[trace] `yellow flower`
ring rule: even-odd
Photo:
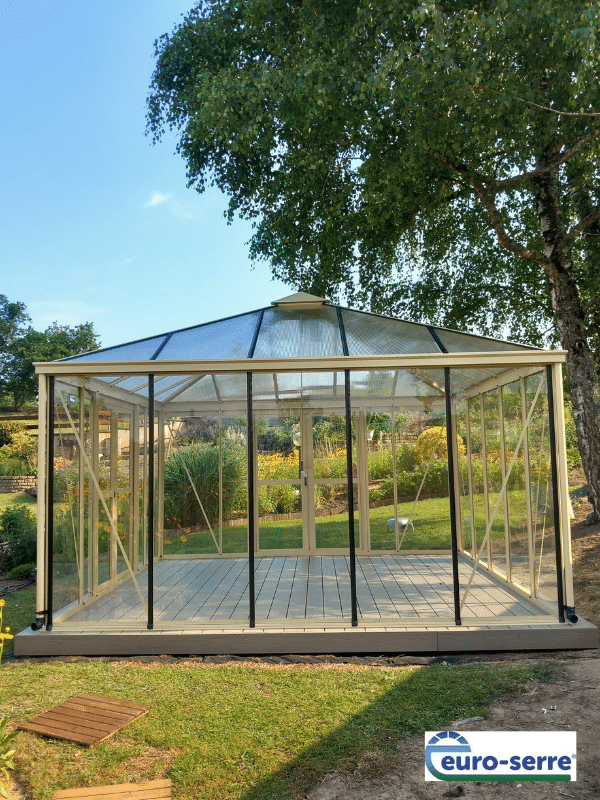
[[[185,543],[187,541],[187,537],[183,536],[181,536],[180,539],[181,542]]]
[[[1,598],[0,601],[0,608],[3,608],[6,604],[6,603],[5,599]]]
[[[0,641],[3,642],[3,641],[12,639],[15,637],[11,634],[4,633],[0,633]]]

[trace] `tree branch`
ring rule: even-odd
[[[555,157],[545,162],[544,166],[523,174],[496,183],[497,190],[500,190],[516,184],[553,171],[568,161],[588,144],[596,139],[600,138],[600,127],[587,135],[574,144],[570,149],[564,150]]]
[[[596,206],[585,218],[581,220],[575,225],[574,225],[566,235],[567,239],[576,237],[582,234],[587,227],[600,218],[600,206]]]
[[[600,297],[596,297],[588,303],[587,303],[583,309],[584,315],[585,316],[595,307],[600,307]]]
[[[488,189],[478,176],[470,175],[471,184],[485,207],[499,244],[503,249],[529,261],[539,264],[547,275],[551,273],[551,262],[542,252],[525,247],[508,235],[499,210],[496,204],[497,191]]]
[[[515,100],[522,103],[541,110],[555,114],[559,116],[576,117],[583,117],[600,118],[600,112],[570,112],[559,110],[546,106],[541,105],[525,99],[517,97]],[[494,91],[492,93],[498,96],[502,96],[502,92]]]

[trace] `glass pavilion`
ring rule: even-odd
[[[260,310],[51,363],[36,364],[40,377],[39,521],[37,620],[16,646],[16,653],[87,652],[217,652],[280,652],[456,649],[439,631],[488,630],[490,650],[501,631],[526,632],[524,648],[537,631],[580,630],[573,608],[561,369],[565,354],[348,309],[300,292]],[[301,634],[331,636],[316,643]],[[231,637],[210,644],[217,633]],[[437,631],[434,647],[426,632]]]

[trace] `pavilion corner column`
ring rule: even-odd
[[[46,578],[47,554],[46,519],[47,495],[46,489],[47,430],[48,415],[47,406],[47,388],[48,378],[43,372],[39,377],[38,416],[38,485],[39,489],[37,503],[37,570],[36,593],[36,609],[35,620],[31,625],[32,630],[40,630],[45,624],[47,611]]]
[[[252,394],[252,373],[248,371],[247,376],[247,467],[248,479],[247,483],[248,527],[248,586],[249,608],[249,624],[250,628],[255,628],[255,565],[254,561],[255,545],[255,519],[254,515],[255,503],[254,447],[253,442],[253,417]]]
[[[154,540],[155,518],[155,408],[154,375],[148,375],[148,421],[147,444],[148,470],[148,508],[147,531],[148,564],[147,579],[147,607],[148,611],[147,628],[152,631],[154,622],[153,609],[154,563]]]
[[[358,623],[356,574],[356,559],[354,513],[354,493],[352,451],[352,427],[350,391],[350,371],[345,369],[345,403],[347,470],[347,489],[349,522],[348,520],[350,568],[351,612],[352,626],[356,627]]]
[[[46,630],[51,631],[53,624],[53,558],[54,536],[54,433],[55,379],[52,374],[48,379],[47,404],[47,448],[46,471],[46,557]]]
[[[444,367],[447,446],[448,478],[450,509],[452,566],[454,595],[455,625],[461,625],[460,595],[459,584],[458,555],[457,513],[457,503],[455,477],[455,459],[454,455],[455,447],[454,427],[452,421],[451,380],[449,367]]]
[[[551,471],[553,502],[553,517],[555,537],[555,552],[556,564],[558,616],[559,622],[565,622],[564,588],[563,579],[562,548],[562,531],[561,510],[557,457],[557,442],[555,422],[555,406],[553,374],[551,365],[547,365],[546,370],[548,405],[549,427],[549,441],[551,461]]]

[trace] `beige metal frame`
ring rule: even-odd
[[[558,448],[560,511],[563,528],[562,549],[566,605],[573,605],[572,572],[570,545],[564,421],[561,390],[562,382],[561,366],[565,355],[562,351],[507,351],[494,353],[439,354],[356,357],[336,357],[325,359],[260,359],[223,361],[117,362],[55,362],[35,365],[40,377],[40,426],[38,471],[40,482],[38,524],[38,556],[39,560],[37,602],[38,612],[44,610],[46,591],[46,554],[45,513],[47,501],[45,486],[47,441],[46,432],[46,376],[53,375],[80,387],[80,420],[83,420],[84,390],[88,391],[91,429],[90,478],[100,493],[97,480],[98,448],[98,405],[101,394],[123,400],[130,409],[131,426],[136,435],[131,445],[130,506],[132,544],[129,561],[123,550],[129,573],[134,577],[145,557],[139,559],[139,509],[138,480],[133,480],[133,466],[139,464],[141,445],[138,435],[140,417],[147,414],[143,401],[119,387],[95,380],[96,375],[140,375],[140,387],[145,375],[183,375],[180,393],[204,374],[306,372],[333,372],[347,370],[411,370],[416,374],[423,370],[449,367],[453,370],[493,367],[506,369],[501,375],[490,374],[490,378],[458,394],[455,399],[466,401],[467,453],[471,456],[471,421],[468,401],[479,397],[481,416],[483,456],[486,452],[483,394],[497,389],[502,409],[502,386],[520,379],[522,391],[523,446],[528,447],[528,420],[525,415],[525,377],[542,370],[547,363],[553,367]],[[361,536],[359,553],[369,552],[367,537],[369,528],[368,475],[366,464],[366,405],[353,402],[353,412],[357,413],[357,437],[359,517]],[[162,493],[164,457],[164,435],[158,435],[157,556],[162,557],[164,497]],[[97,581],[97,511],[90,501],[90,541],[88,591],[92,596],[100,591]],[[166,416],[187,409],[190,414],[200,409],[200,403],[179,404],[175,395],[167,404],[156,401],[159,431],[163,432]],[[489,533],[494,515],[490,514],[487,475],[485,481],[486,535],[475,558],[475,568],[484,548],[488,548],[488,565],[493,572]],[[506,503],[506,486],[514,460],[508,467],[505,457],[504,434],[501,430],[503,487],[498,503]],[[474,521],[472,469],[469,467],[471,531],[473,557],[477,548]],[[240,409],[240,402],[212,404],[222,422],[224,414]],[[530,477],[526,467],[529,543],[532,548]],[[144,441],[143,485],[147,486],[147,460],[151,456]],[[399,406],[392,398],[389,402],[392,424]],[[507,565],[510,570],[510,535],[506,532]],[[318,404],[324,408],[340,407],[338,400]],[[223,529],[221,512],[219,530],[219,543],[222,551]],[[379,399],[373,403],[374,407],[388,406],[387,401]],[[394,507],[397,501],[394,451]],[[460,539],[462,517],[459,507],[457,515]],[[120,578],[113,570],[110,575],[112,584]],[[121,545],[115,530],[113,546]],[[456,418],[454,413],[450,423],[456,431]],[[80,451],[85,457],[85,449],[80,436]],[[443,396],[442,388],[437,385],[438,399]],[[144,489],[144,509],[147,509],[147,493]],[[202,411],[208,411],[211,404],[202,404]],[[314,539],[314,522],[308,549]],[[401,404],[402,409],[411,407],[411,402]],[[228,553],[223,557],[248,555]],[[463,605],[469,590],[468,586],[463,598]],[[277,555],[276,551],[267,551],[269,555]],[[325,555],[329,552],[323,549],[318,552]]]

